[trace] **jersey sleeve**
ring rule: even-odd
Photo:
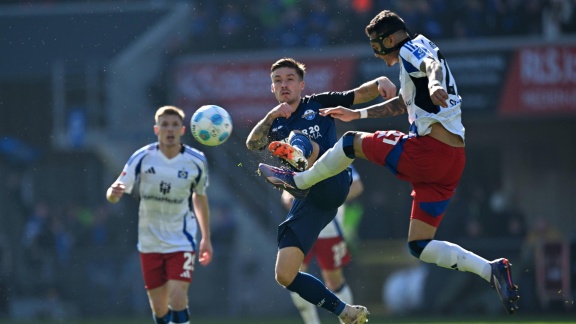
[[[435,60],[434,55],[424,46],[416,42],[407,42],[401,49],[399,54],[403,64],[407,72],[411,74],[415,72],[421,74],[426,75],[425,72],[420,71],[419,67],[424,59],[427,57],[431,59]]]
[[[132,191],[135,183],[140,171],[140,166],[143,159],[146,155],[146,149],[144,148],[137,151],[133,154],[125,165],[120,175],[117,180],[121,182],[125,185],[125,192],[130,194]]]
[[[325,92],[317,94],[311,95],[310,99],[318,102],[325,108],[341,106],[348,108],[352,106],[354,101],[354,90],[347,90],[349,91],[337,92]]]
[[[191,162],[197,169],[198,174],[192,189],[196,194],[201,195],[206,195],[206,192],[209,185],[209,177],[208,162],[206,157],[204,153],[196,149],[186,146],[186,153],[190,154]]]

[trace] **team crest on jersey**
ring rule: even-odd
[[[169,193],[171,188],[171,184],[163,181],[160,184],[160,192],[165,195]]]
[[[178,178],[183,179],[187,179],[188,177],[188,171],[183,170],[179,170],[181,171],[178,171]]]
[[[307,109],[302,116],[302,118],[304,118],[308,120],[313,120],[315,118],[316,114],[316,112],[310,109]]]
[[[419,60],[426,56],[426,52],[423,48],[419,47],[418,47],[411,53]]]

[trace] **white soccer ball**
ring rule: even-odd
[[[196,110],[196,111],[191,118],[190,125],[191,133],[198,142],[204,145],[211,146],[216,146],[222,144],[230,137],[233,127],[231,118],[228,112],[224,108],[214,105],[205,105]]]

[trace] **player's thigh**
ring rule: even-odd
[[[166,284],[153,289],[147,289],[147,293],[150,305],[151,308],[154,314],[158,316],[162,316],[168,312],[169,299],[168,294],[168,289]]]
[[[185,281],[179,280],[168,280],[166,285],[168,292],[169,304],[172,310],[181,310],[186,308],[188,303],[187,294],[190,283]]]

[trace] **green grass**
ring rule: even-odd
[[[433,324],[459,323],[474,324],[506,324],[510,323],[543,324],[576,324],[576,313],[572,312],[571,314],[551,316],[529,315],[515,316],[510,316],[503,314],[497,317],[427,317],[374,317],[370,318],[369,324],[420,324],[424,323]],[[270,318],[193,318],[191,323],[232,324],[297,324],[303,322],[297,317],[280,319]],[[130,319],[88,319],[84,320],[76,319],[64,321],[26,321],[0,320],[0,323],[21,324],[60,324],[64,323],[81,324],[140,324],[153,323],[151,318]],[[325,317],[322,322],[329,322]]]

